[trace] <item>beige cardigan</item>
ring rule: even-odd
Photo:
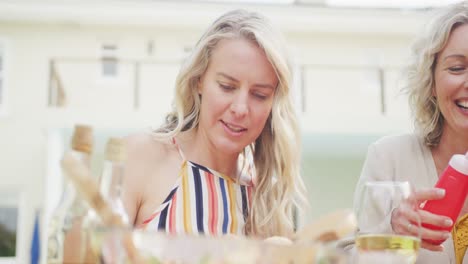
[[[355,196],[355,205],[364,182],[369,181],[389,180],[394,181],[408,181],[415,189],[433,187],[438,179],[437,173],[430,149],[423,143],[423,139],[417,135],[413,134],[406,134],[402,135],[385,137],[370,145],[360,178],[356,187]],[[443,243],[445,250],[442,252],[437,252],[421,249],[417,260],[417,264],[444,264],[455,263],[455,257],[452,236]],[[463,264],[468,264],[468,258],[465,253]],[[387,228],[391,228],[387,220],[388,224]]]

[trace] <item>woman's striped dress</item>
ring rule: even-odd
[[[253,184],[252,179],[253,170],[251,164],[248,165],[239,178],[239,182],[229,177],[190,161],[184,159],[177,182],[165,200],[153,214],[146,220],[145,220],[140,228],[147,230],[155,230],[164,231],[170,234],[189,234],[215,236],[223,234],[235,234],[239,235],[243,234],[243,228],[251,206]]]

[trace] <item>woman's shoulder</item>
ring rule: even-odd
[[[368,154],[376,156],[380,158],[380,160],[388,160],[395,164],[399,164],[403,166],[414,166],[415,161],[419,164],[426,164],[431,158],[430,151],[424,143],[423,137],[416,133],[409,133],[405,134],[402,134],[386,136],[381,138],[369,146]]]
[[[422,137],[415,133],[410,134],[402,134],[385,136],[370,145],[366,157],[366,161],[363,169],[362,174],[365,179],[371,178],[381,180],[394,180],[405,181],[410,180],[414,185],[414,178],[420,175],[425,175],[431,156],[423,142]]]
[[[140,154],[144,153],[148,154],[149,153],[163,155],[170,151],[173,147],[170,139],[164,140],[156,139],[153,135],[151,131],[145,131],[139,131],[132,134],[128,135],[124,138],[126,147],[129,154]]]
[[[170,191],[177,177],[177,171],[180,161],[177,150],[172,143],[171,139],[163,140],[156,138],[151,131],[141,131],[129,135],[124,138],[127,150],[127,158],[126,162],[123,182],[124,186],[124,193],[127,210],[131,212],[132,220],[135,224],[140,224],[149,217],[156,207],[160,205],[165,197]]]
[[[151,131],[140,131],[129,135],[124,138],[127,150],[128,156],[131,159],[136,158],[139,160],[151,159],[153,162],[155,157],[159,158],[163,158],[167,156],[172,151],[174,147],[172,144],[170,139],[163,140],[155,138]]]
[[[390,150],[402,151],[407,150],[405,151],[419,150],[422,146],[422,140],[421,136],[415,133],[405,133],[403,134],[398,134],[385,136],[379,139],[373,143],[371,145],[375,148],[382,150],[387,150],[392,151]]]

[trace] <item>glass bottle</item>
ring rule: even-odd
[[[81,238],[79,230],[82,218],[85,214],[88,207],[83,200],[80,200],[72,183],[65,179],[63,191],[59,203],[53,213],[49,223],[47,249],[47,264],[78,262],[76,263],[81,263],[84,251],[80,246],[81,242]],[[85,125],[75,125],[71,143],[72,155],[74,155],[89,168],[93,146],[93,132],[92,127]]]
[[[122,184],[124,169],[124,164],[126,153],[123,140],[119,138],[110,138],[106,145],[104,164],[99,186],[101,195],[109,204],[114,212],[120,216],[124,223],[128,225],[129,219],[122,200]],[[119,263],[124,257],[119,255],[123,254],[124,250],[120,248],[118,230],[113,230],[117,227],[108,226],[104,226],[94,210],[89,210],[86,218],[83,224],[83,230],[86,234],[87,251],[85,263],[96,263],[98,258],[107,258],[106,262],[115,263]],[[107,256],[100,255],[100,253],[106,254]]]

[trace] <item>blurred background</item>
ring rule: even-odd
[[[39,220],[39,234],[43,253],[45,248],[46,228],[50,214],[59,199],[62,177],[58,163],[64,151],[69,148],[70,136],[75,123],[90,124],[95,130],[96,147],[93,156],[93,170],[96,175],[100,174],[105,140],[111,136],[123,136],[161,123],[170,106],[174,89],[174,81],[180,64],[209,23],[228,10],[243,8],[260,12],[267,16],[285,35],[294,69],[294,95],[303,133],[303,176],[308,188],[310,208],[299,213],[299,223],[307,223],[328,212],[341,208],[352,208],[353,193],[369,144],[384,135],[407,132],[413,129],[405,94],[401,94],[403,68],[408,61],[410,45],[415,36],[423,27],[433,10],[455,1],[344,0],[182,1],[132,0],[0,0],[0,263],[28,263],[35,219]]]

